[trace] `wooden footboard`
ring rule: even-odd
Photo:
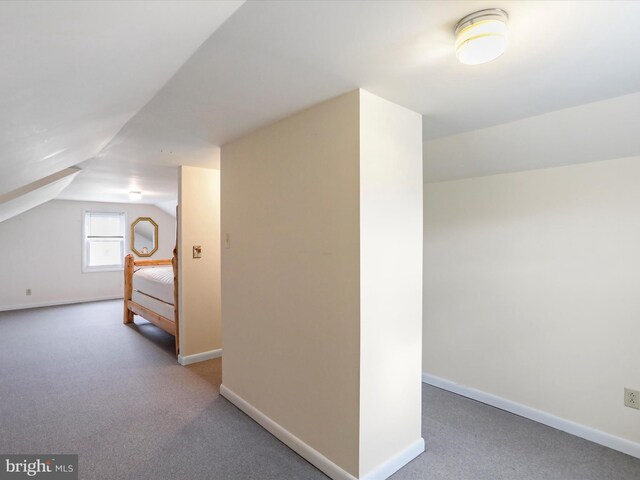
[[[133,322],[134,314],[142,317],[169,333],[175,336],[175,346],[176,356],[179,352],[179,330],[178,307],[178,274],[177,247],[173,252],[173,259],[145,260],[136,260],[134,256],[130,254],[125,257],[124,278],[124,314],[123,323],[128,324]],[[133,290],[133,275],[136,267],[155,266],[167,266],[169,265],[173,266],[174,282],[174,320],[165,317],[137,303],[132,300]]]

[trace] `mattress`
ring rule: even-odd
[[[132,301],[137,303],[142,306],[147,308],[160,315],[170,320],[175,321],[174,316],[174,306],[166,303],[137,291],[134,291],[132,295]]]
[[[160,266],[156,267],[146,267],[138,269],[133,275],[133,290],[140,292],[170,305],[174,305],[174,287],[173,283],[174,277],[172,266]]]

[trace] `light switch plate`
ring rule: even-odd
[[[194,246],[193,247],[193,258],[201,258],[202,256],[202,248],[200,245],[196,245]]]

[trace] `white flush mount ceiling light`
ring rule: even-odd
[[[508,16],[503,9],[485,9],[470,14],[462,18],[455,27],[455,42],[456,56],[461,63],[471,65],[486,63],[494,60],[504,53],[508,44],[508,30],[507,26]]]
[[[142,198],[142,193],[139,191],[130,191],[129,194],[129,199],[132,200],[141,200]]]

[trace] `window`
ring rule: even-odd
[[[125,249],[125,212],[94,212],[86,211],[84,216],[83,259],[83,272],[118,270],[123,268]]]

